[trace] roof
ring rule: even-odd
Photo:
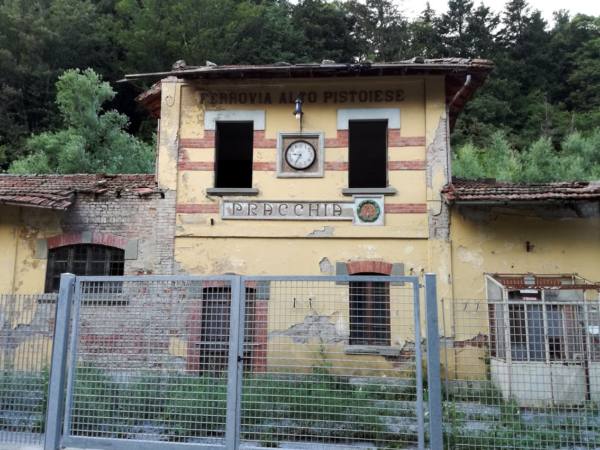
[[[208,62],[203,66],[188,66],[182,61],[178,61],[170,71],[134,74],[125,75],[125,80],[133,80],[153,78],[158,79],[168,77],[217,79],[224,78],[290,78],[337,77],[344,76],[349,77],[416,74],[429,73],[452,73],[469,72],[487,74],[493,67],[493,62],[483,59],[449,58],[430,59],[420,58],[413,58],[408,60],[374,63],[367,62],[359,63],[338,63],[327,61],[320,63],[292,64],[284,62],[274,64],[252,65],[218,65]]]
[[[594,283],[582,277],[575,273],[569,274],[537,274],[533,273],[519,274],[502,274],[497,273],[488,275],[507,289],[548,289],[571,290],[585,290],[587,289],[600,290],[600,283]]]
[[[505,182],[498,182],[494,180],[467,180],[455,179],[441,191],[446,199],[450,203],[475,204],[504,203],[527,203],[550,202],[579,201],[600,201],[600,181],[592,182],[560,182],[524,184]]]
[[[211,80],[225,79],[232,80],[266,79],[319,78],[347,78],[416,75],[428,75],[433,74],[446,76],[446,96],[450,111],[450,126],[454,125],[457,116],[476,89],[482,85],[494,65],[491,61],[483,59],[449,58],[430,59],[420,58],[391,62],[369,63],[370,62],[344,64],[327,61],[321,63],[299,64],[282,63],[258,65],[217,65],[209,62],[204,66],[189,66],[179,60],[170,71],[125,75],[125,81],[141,80],[157,80],[170,77]],[[137,100],[148,109],[153,116],[160,116],[160,84],[155,84],[152,88],[139,96]]]
[[[96,174],[50,175],[12,175],[0,174],[0,204],[42,208],[58,210],[65,210],[72,204],[77,193],[86,193],[98,195],[102,195],[110,193],[117,194],[128,191],[144,196],[160,191],[157,186],[154,175],[150,174],[120,174],[116,175]]]

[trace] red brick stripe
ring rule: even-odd
[[[404,203],[402,204],[385,204],[384,211],[385,209],[385,213],[392,214],[419,213],[427,213],[427,205],[424,203]]]
[[[400,129],[388,129],[388,146],[393,147],[404,147],[425,146],[425,136],[401,136]],[[215,134],[214,130],[206,130],[203,138],[184,138],[180,139],[180,148],[202,148],[206,149],[214,148],[215,138]],[[266,138],[263,130],[254,131],[253,144],[253,148],[260,148],[275,149],[277,145],[277,139]],[[344,148],[348,147],[348,130],[338,130],[336,138],[325,138],[325,148]]]
[[[348,130],[338,130],[336,138],[325,138],[325,148],[339,148],[348,147]]]
[[[276,163],[272,162],[254,162],[253,165],[253,170],[256,171],[275,171],[276,169]]]
[[[192,161],[180,161],[178,164],[178,170],[197,171],[214,171],[214,162]]]
[[[390,275],[392,271],[392,264],[382,261],[352,261],[347,263],[347,271],[349,275],[353,275],[359,273],[373,273],[386,275]]]
[[[192,213],[211,214],[219,212],[219,204],[178,204],[176,207],[176,213]]]
[[[425,170],[426,166],[425,161],[419,160],[412,161],[388,161],[388,170]]]
[[[389,129],[388,132],[388,147],[406,147],[421,146],[425,146],[425,137],[423,136],[404,137],[400,135],[400,129]]]
[[[348,169],[348,162],[326,161],[324,165],[325,170],[332,171],[347,171]]]
[[[277,139],[269,139],[265,137],[265,130],[259,130],[254,132],[253,141],[253,148],[276,148],[277,144]]]

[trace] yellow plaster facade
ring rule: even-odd
[[[446,78],[442,75],[415,75],[346,79],[267,79],[238,81],[192,80],[170,77],[161,82],[161,110],[157,151],[157,181],[160,188],[173,195],[176,206],[173,213],[173,272],[196,275],[232,273],[250,275],[335,275],[337,264],[363,260],[402,264],[406,275],[437,274],[439,298],[444,299],[440,330],[446,338],[471,337],[489,332],[487,320],[462,325],[454,316],[454,304],[462,299],[485,301],[485,273],[577,273],[590,280],[600,280],[600,220],[597,216],[581,218],[543,217],[538,212],[517,212],[512,208],[488,208],[478,213],[448,206],[440,193],[449,180],[449,122]],[[222,218],[222,205],[225,200],[256,201],[317,201],[352,202],[342,189],[348,188],[348,132],[337,128],[341,109],[373,110],[392,109],[399,111],[400,127],[388,130],[388,185],[396,191],[385,195],[384,222],[383,226],[357,226],[352,221],[314,220],[229,220]],[[37,242],[64,232],[61,212],[3,206],[0,221],[0,293],[43,293],[47,260],[38,258]],[[206,113],[258,111],[264,115],[264,129],[255,129],[254,137],[252,187],[258,191],[253,197],[210,195],[209,189],[214,187],[215,138],[213,130],[205,130]],[[324,134],[324,176],[314,178],[281,178],[277,176],[278,133],[299,132],[300,122],[293,116],[293,100],[301,93],[314,93],[314,100],[303,103],[302,132]],[[268,343],[268,354],[284,366],[281,354],[293,359],[310,353],[316,359],[321,348],[317,339],[299,347],[288,337],[277,333],[304,321],[313,311],[286,312],[276,296],[270,299],[268,330],[275,333]],[[468,378],[485,378],[485,353],[481,348],[471,347],[448,352],[442,362],[449,373],[457,374],[457,366],[469,368]],[[403,93],[389,101],[335,102],[330,94],[362,90]],[[320,303],[319,313],[330,318],[331,323],[348,323],[348,303],[338,299],[334,304]],[[228,100],[242,98],[236,94],[223,103],[211,101],[210,93],[269,93],[272,102],[258,101],[241,103]],[[354,361],[391,373],[400,370],[393,360],[375,355],[356,355]],[[402,346],[415,330],[391,317],[393,345]],[[185,340],[172,337],[169,343],[170,354],[183,358],[188,353]],[[343,352],[343,345],[335,342],[324,349],[331,354]],[[340,286],[335,293],[347,299],[349,289]],[[29,351],[25,341],[16,353]],[[530,242],[534,248],[527,252],[525,242]],[[279,102],[282,95],[290,101]]]

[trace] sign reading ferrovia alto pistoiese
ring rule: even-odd
[[[353,216],[354,202],[318,201],[257,201],[235,200],[224,200],[222,204],[222,219],[261,220],[344,220],[353,221]]]

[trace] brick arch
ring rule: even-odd
[[[351,261],[346,263],[348,275],[352,275],[360,273],[369,273],[387,275],[392,275],[393,264],[384,261],[362,260],[358,261]]]
[[[128,248],[129,239],[116,235],[108,233],[92,232],[75,232],[73,233],[66,233],[49,237],[46,241],[48,250],[69,245],[86,244],[95,244],[118,248],[124,250]]]

